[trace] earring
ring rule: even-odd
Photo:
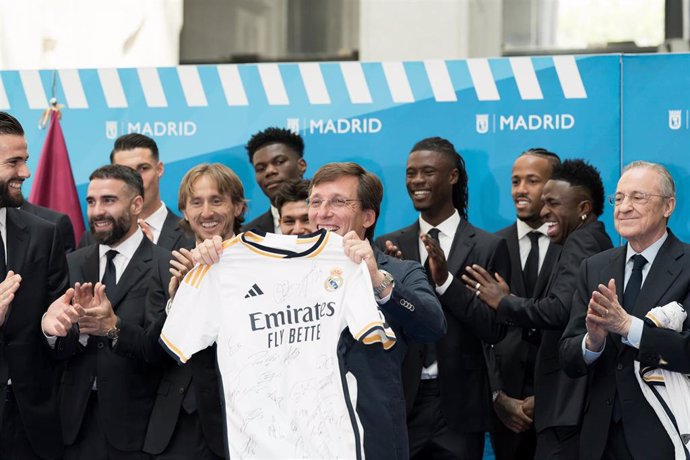
[[[580,217],[582,221],[585,221],[587,217],[587,215],[586,214],[582,214],[584,215],[580,215],[582,216]]]

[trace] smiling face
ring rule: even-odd
[[[375,212],[369,209],[363,210],[361,201],[350,201],[340,208],[332,204],[334,199],[359,200],[358,193],[359,180],[356,176],[344,175],[332,181],[324,182],[313,185],[309,198],[310,202],[321,201],[321,205],[317,207],[309,207],[309,220],[316,230],[325,229],[333,231],[342,236],[353,230],[360,238],[364,240],[366,230],[375,223]]]
[[[314,227],[310,223],[308,213],[307,201],[294,201],[284,203],[280,210],[280,228],[282,233],[288,235],[301,235],[311,233],[314,231]]]
[[[289,180],[296,180],[302,177],[306,169],[306,161],[291,149],[283,144],[276,143],[264,146],[256,151],[252,158],[252,163],[254,168],[256,181],[266,196],[272,201],[275,194],[282,184]]]
[[[614,222],[616,230],[621,236],[629,242],[635,251],[641,252],[660,238],[665,232],[668,219],[675,208],[675,197],[666,198],[659,196],[650,196],[648,202],[644,204],[635,204],[627,197],[620,204],[615,206],[614,213]],[[657,171],[644,167],[629,169],[620,177],[615,193],[631,194],[633,192],[641,192],[653,195],[661,195],[661,176]]]
[[[22,184],[31,175],[27,166],[28,154],[27,144],[24,136],[4,134],[6,135],[0,135],[0,207],[19,207],[23,203]]]
[[[233,236],[234,220],[243,212],[243,204],[235,204],[229,194],[221,194],[215,181],[207,175],[202,175],[193,182],[191,192],[187,199],[183,215],[188,222],[195,236],[198,243],[217,235],[221,236],[224,240]]]
[[[116,246],[134,233],[138,227],[137,220],[142,210],[143,204],[143,198],[131,190],[124,181],[117,179],[100,179],[96,178],[90,181],[87,193],[87,213],[90,230],[98,243],[111,246]]]
[[[458,171],[449,159],[441,153],[429,150],[413,151],[408,157],[406,169],[406,188],[416,210],[422,212],[423,216],[427,215],[446,218],[454,212],[452,197],[453,186],[458,182]]]
[[[573,187],[569,182],[558,180],[549,180],[545,185],[543,189],[541,217],[548,226],[547,230],[547,234],[553,243],[559,244],[563,244],[569,235],[583,224],[581,216],[588,213],[591,208],[589,201],[585,201],[583,194],[578,187]]]
[[[526,154],[521,156],[514,162],[511,177],[511,193],[518,218],[534,228],[540,227],[542,220],[540,216],[542,205],[542,193],[545,185],[548,180],[552,170],[551,163],[545,158],[535,155]]]

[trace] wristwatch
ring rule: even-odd
[[[374,293],[377,298],[381,299],[381,294],[387,288],[393,284],[394,279],[392,275],[388,272],[384,270],[378,270],[383,275],[383,279],[379,285],[373,287]]]
[[[109,329],[106,333],[106,337],[111,340],[116,341],[119,337],[120,328],[121,322],[119,317],[117,317],[116,324],[115,326]]]

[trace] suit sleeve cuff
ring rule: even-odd
[[[644,325],[643,320],[636,317],[633,317],[627,337],[622,337],[622,342],[626,345],[639,349]]]
[[[453,278],[452,274],[448,273],[448,276],[445,282],[440,286],[435,286],[436,293],[440,296],[442,296],[450,286],[453,280]]]
[[[602,347],[599,351],[592,351],[587,349],[585,345],[587,334],[584,335],[582,342],[582,348],[583,358],[586,364],[590,365],[600,357],[605,347],[606,343],[605,341]]]

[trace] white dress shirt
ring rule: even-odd
[[[149,217],[144,220],[152,230],[153,238],[153,243],[157,244],[165,221],[167,217],[168,212],[167,208],[164,202],[161,202],[161,206],[153,213]]]
[[[548,224],[544,224],[535,230],[523,221],[517,218],[516,222],[518,243],[521,262],[521,267],[524,269],[531,247],[531,242],[528,234],[534,231],[540,233],[538,241],[539,250],[538,273],[540,273],[547,252],[549,247],[550,241],[547,235]]]
[[[7,263],[7,229],[6,222],[7,216],[6,218],[7,209],[3,206],[0,210],[0,233],[2,237],[4,248],[5,260],[6,265]]]

